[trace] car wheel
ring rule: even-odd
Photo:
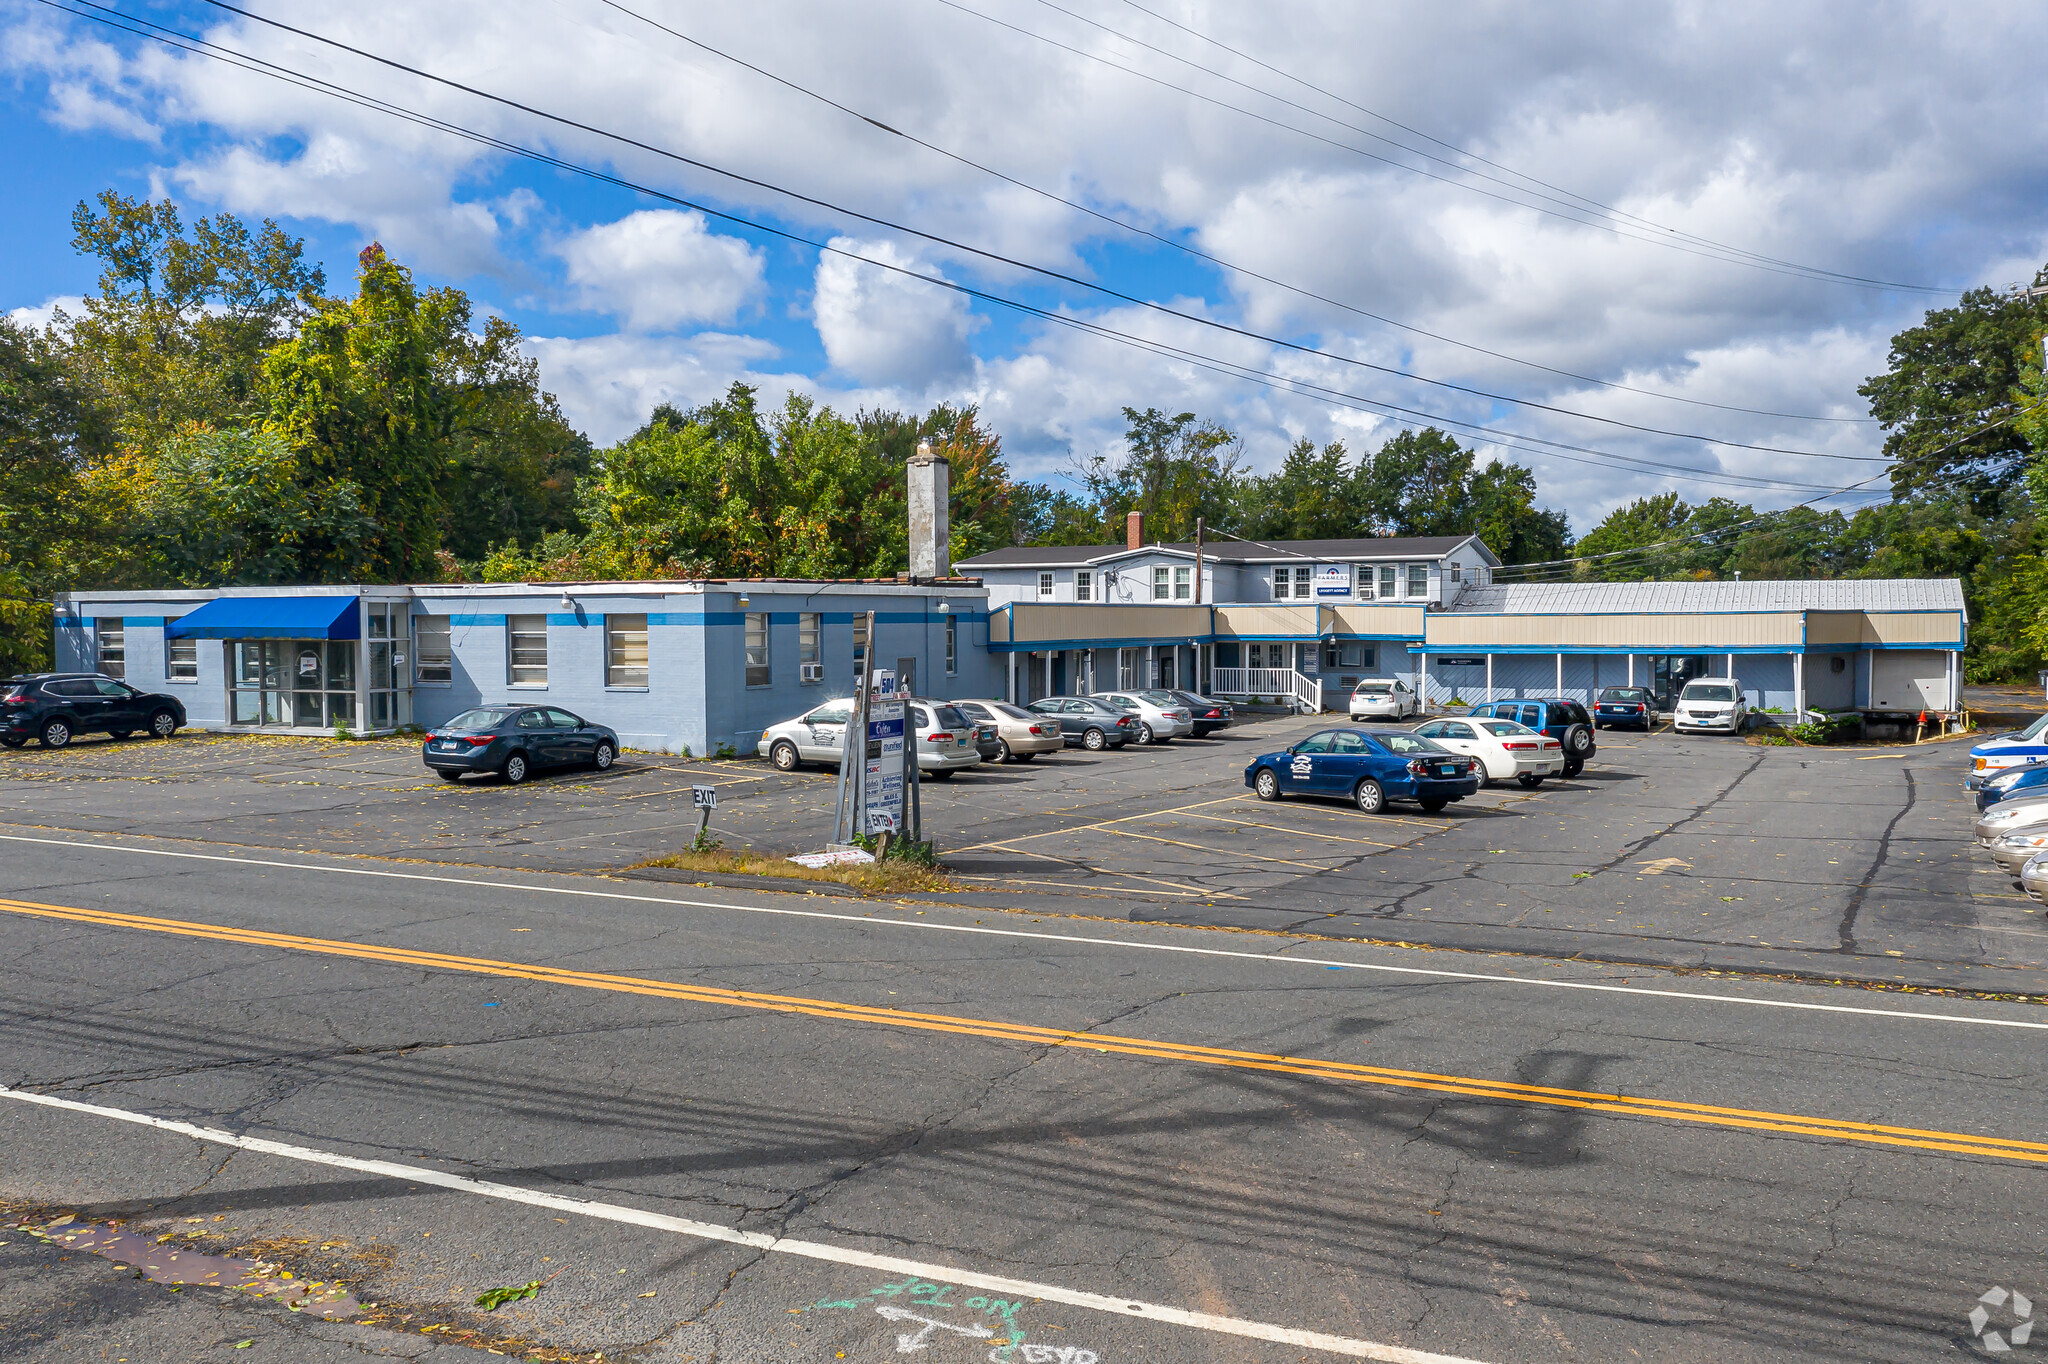
[[[517,785],[525,782],[529,774],[528,760],[523,754],[513,753],[505,761],[501,770],[504,780],[509,784]]]
[[[1525,788],[1534,789],[1540,786],[1545,778],[1540,774],[1521,774],[1518,778],[1519,783]]]
[[[133,731],[125,729],[107,731],[111,740],[122,741],[128,738]]]
[[[1592,748],[1592,735],[1589,729],[1584,726],[1574,726],[1568,733],[1565,740],[1565,747],[1568,753],[1576,754],[1582,757]]]
[[[1106,737],[1102,729],[1090,728],[1082,735],[1082,747],[1092,751],[1099,751],[1105,747]]]
[[[1448,802],[1443,798],[1429,798],[1418,801],[1421,810],[1429,814],[1437,814],[1445,809]]]
[[[179,726],[176,715],[170,709],[159,709],[151,714],[148,723],[149,733],[156,739],[167,739],[175,733]]]
[[[70,726],[66,722],[59,720],[51,720],[42,727],[39,737],[40,745],[47,749],[63,748],[71,741],[72,733]]]
[[[955,769],[941,769],[920,775],[925,779],[943,781],[951,780],[955,775]]]
[[[1141,722],[1138,730],[1137,741],[1142,745],[1150,745],[1157,740],[1154,732],[1148,723]]]
[[[1384,790],[1378,781],[1370,777],[1360,781],[1353,793],[1353,799],[1358,809],[1365,813],[1372,814],[1378,813],[1384,808],[1386,800]]]
[[[1006,741],[998,739],[996,750],[995,761],[1000,764],[1006,764],[1013,761],[1013,754]]]
[[[1578,776],[1584,769],[1584,764],[1582,760],[1575,758],[1568,758],[1565,762],[1563,769],[1563,776],[1569,778]]]
[[[1278,799],[1280,794],[1276,774],[1270,769],[1262,768],[1254,777],[1254,792],[1261,800],[1272,801]]]
[[[1480,789],[1484,789],[1494,784],[1494,780],[1484,762],[1478,762],[1476,767]]]
[[[795,771],[799,765],[799,752],[794,744],[785,740],[776,742],[771,748],[770,761],[777,770],[787,772]]]
[[[1025,753],[1016,755],[1018,761],[1028,763],[1034,760],[1037,755],[1036,753]]]
[[[437,775],[441,781],[452,784],[460,781],[462,774],[456,771],[448,770],[437,770]]]
[[[593,763],[596,769],[600,771],[608,770],[616,760],[616,751],[613,745],[607,741],[601,741],[596,747],[593,754]]]

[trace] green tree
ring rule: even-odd
[[[1564,512],[1537,507],[1535,477],[1527,468],[1500,459],[1471,476],[1468,494],[1470,515],[1464,526],[1476,534],[1506,564],[1548,562],[1563,558],[1570,545],[1568,518]]]
[[[1244,456],[1241,439],[1224,427],[1187,411],[1170,418],[1154,407],[1141,412],[1126,406],[1123,411],[1128,426],[1123,450],[1115,455],[1098,454],[1080,462],[1073,473],[1095,503],[1099,523],[1113,532],[1120,530],[1129,511],[1143,512],[1147,539],[1154,541],[1192,540],[1197,517],[1219,526],[1227,524],[1237,503]]]
[[[540,388],[538,362],[519,351],[519,331],[503,318],[491,317],[480,336],[462,330],[445,339],[449,350],[438,361],[450,394],[439,410],[448,455],[439,496],[442,512],[442,545],[459,560],[481,559],[495,543],[532,545],[553,531],[576,528],[576,481],[593,467],[590,441],[567,422],[554,395]]]
[[[1466,533],[1472,529],[1469,493],[1475,455],[1442,431],[1433,427],[1420,431],[1404,430],[1385,442],[1378,451],[1362,461],[1358,471],[1359,495],[1373,524],[1380,533],[1408,536],[1436,536]]]
[[[1235,525],[1228,527],[1254,540],[1351,538],[1369,534],[1367,511],[1362,501],[1360,484],[1342,441],[1327,443],[1319,449],[1309,439],[1297,439],[1273,474],[1246,479],[1239,497]]]

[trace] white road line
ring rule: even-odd
[[[1356,961],[1343,959],[1262,953],[1101,937],[752,905],[394,871],[348,866],[327,866],[71,840],[0,834],[0,841],[26,843],[320,873],[418,881],[472,887],[823,920],[855,924],[1046,941],[1282,964],[1307,965],[1448,980],[1667,998],[1721,1005],[1767,1008],[1894,1019],[2048,1031],[2048,1022],[1875,1008],[1695,992]]]
[[[814,1242],[753,1232],[623,1206],[550,1193],[447,1173],[430,1167],[354,1157],[207,1128],[146,1114],[0,1086],[0,1097],[135,1124],[243,1150],[511,1202],[748,1247],[752,1249],[950,1283],[1016,1298],[1033,1298],[1117,1315],[1393,1364],[1479,1364],[1472,1360],[1402,1347],[1082,1291]]]

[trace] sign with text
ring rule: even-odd
[[[904,807],[905,704],[901,700],[877,699],[870,702],[865,762],[865,831],[870,834],[899,833],[903,829]]]
[[[1353,583],[1353,569],[1347,564],[1317,566],[1314,573],[1315,588],[1317,597],[1334,596],[1351,596]]]
[[[715,808],[717,803],[717,787],[706,785],[693,785],[691,789],[693,809],[707,810]]]

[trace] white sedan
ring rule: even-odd
[[[1415,692],[1399,679],[1364,679],[1356,684],[1348,702],[1348,716],[1354,722],[1369,719],[1400,719],[1421,713],[1421,701]]]
[[[1168,692],[1156,690],[1132,692],[1114,692],[1097,694],[1095,699],[1134,716],[1138,720],[1137,743],[1148,744],[1194,733],[1191,708]]]
[[[1416,727],[1413,732],[1453,751],[1479,759],[1483,785],[1514,778],[1527,788],[1537,788],[1546,777],[1557,775],[1563,769],[1564,757],[1560,742],[1516,722],[1487,717],[1475,719],[1444,718]]]

